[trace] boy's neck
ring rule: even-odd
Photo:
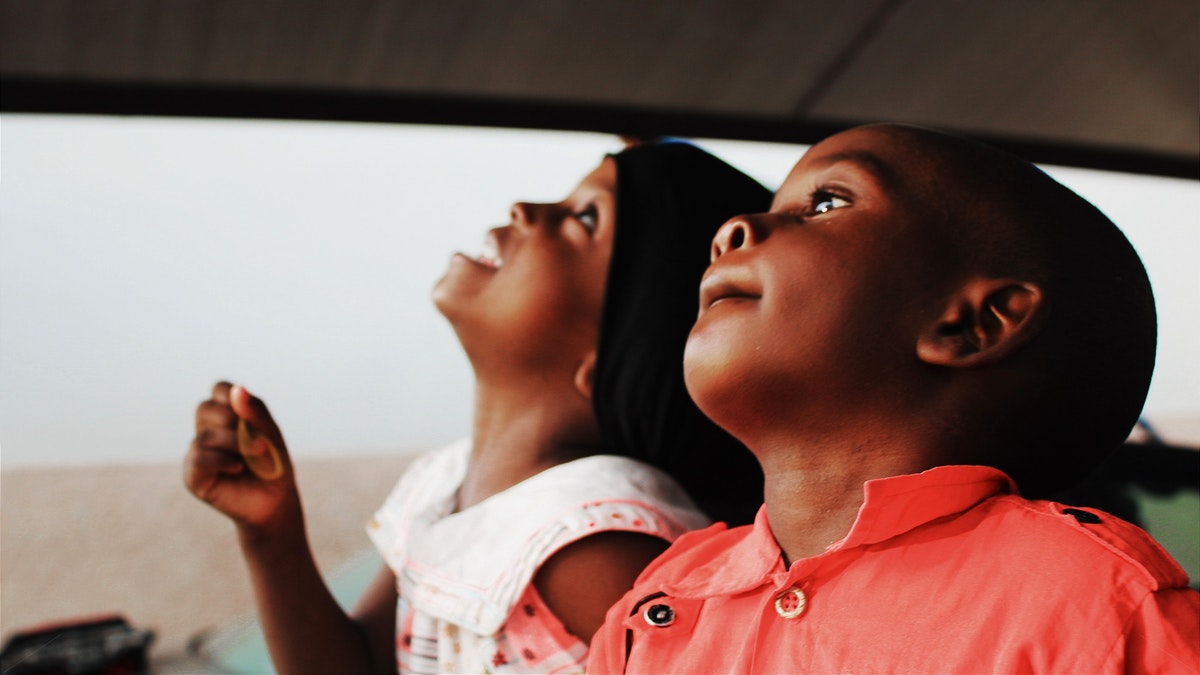
[[[895,447],[854,444],[840,449],[793,445],[778,452],[757,453],[765,474],[764,497],[767,517],[773,534],[783,553],[785,565],[820,554],[849,534],[864,500],[864,483],[870,480],[924,471],[934,465],[925,453],[906,453]]]
[[[590,406],[576,393],[549,392],[544,388],[498,388],[477,383],[472,438],[472,452],[459,497],[459,510],[464,509],[556,465],[600,452],[601,446]],[[571,395],[581,398],[579,402],[571,400]]]

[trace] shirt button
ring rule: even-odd
[[[1101,518],[1096,514],[1091,512],[1073,508],[1064,508],[1063,513],[1073,516],[1078,522],[1088,524],[1098,524],[1102,522]]]
[[[780,616],[786,619],[794,618],[802,614],[806,610],[807,600],[805,594],[798,587],[792,587],[776,596],[775,601],[775,609]]]
[[[667,627],[674,623],[676,617],[676,613],[670,606],[663,604],[656,604],[647,608],[643,615],[646,622],[652,626],[661,627]]]

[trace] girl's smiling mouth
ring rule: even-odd
[[[500,253],[498,239],[494,230],[490,230],[485,237],[480,254],[476,257],[476,261],[488,267],[495,269],[500,269],[503,265],[503,260]]]
[[[500,252],[499,238],[495,228],[487,232],[485,236],[479,254],[471,255],[464,253],[458,253],[468,260],[480,266],[493,270],[497,270],[503,267],[503,258]]]

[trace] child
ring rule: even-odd
[[[1196,672],[1200,667],[1200,598],[1179,566],[1144,532],[1105,513],[1018,497],[1017,484],[1035,494],[1057,490],[1089,470],[1129,432],[1143,403],[1153,364],[1155,317],[1149,283],[1137,256],[1119,231],[1096,209],[1028,163],[971,141],[916,128],[880,124],[839,133],[808,150],[777,193],[770,213],[733,218],[719,230],[700,290],[700,313],[684,351],[687,387],[702,411],[748,446],[765,470],[765,503],[754,525],[731,529],[718,525],[683,536],[640,576],[634,588],[613,607],[593,642],[589,672],[1008,673]]]
[[[694,409],[683,386],[682,351],[694,312],[694,295],[715,229],[730,215],[768,205],[770,193],[741,173],[691,145],[670,143],[637,146],[606,159],[562,203],[514,205],[510,224],[488,232],[482,256],[455,255],[434,292],[435,303],[454,328],[477,376],[473,437],[416,459],[368,528],[386,563],[348,616],[329,595],[308,549],[299,498],[281,434],[263,404],[241,388],[221,383],[197,412],[197,433],[186,463],[188,488],[237,523],[272,658],[281,672],[582,672],[588,643],[608,607],[628,589],[641,569],[681,533],[711,522],[667,474],[697,457],[726,476],[723,499],[699,499],[717,517],[736,517],[761,500],[762,474],[743,448]],[[625,386],[659,393],[639,405],[665,425],[647,432],[630,423],[622,400]],[[280,449],[282,475],[265,479],[251,469],[271,450],[259,440],[236,438],[240,419]],[[685,489],[701,487],[695,474],[679,474]],[[640,327],[638,350],[627,336],[631,325]],[[694,457],[681,456],[679,445],[688,444]]]

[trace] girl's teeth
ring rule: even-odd
[[[489,236],[485,238],[483,245],[483,249],[477,259],[481,263],[499,269],[502,265],[502,259],[500,258],[498,248],[494,237]]]

